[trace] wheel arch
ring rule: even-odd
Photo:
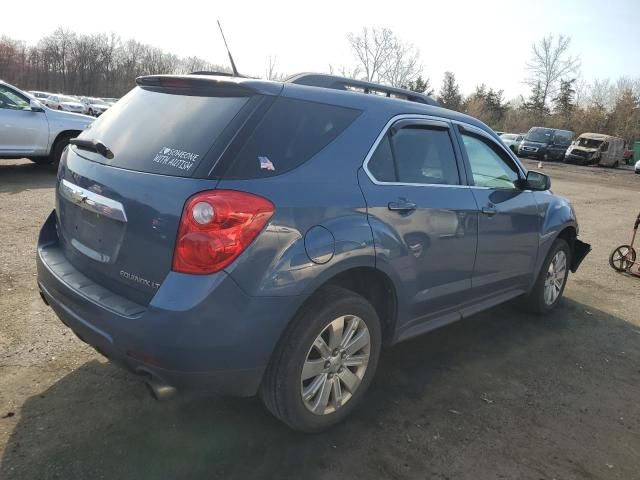
[[[346,264],[342,268],[334,269],[311,284],[306,288],[295,310],[296,312],[312,298],[314,294],[324,287],[330,285],[339,286],[362,296],[370,302],[378,314],[381,324],[384,345],[389,345],[394,342],[398,313],[398,299],[397,290],[394,282],[388,274],[372,265],[360,265]]]
[[[53,149],[57,143],[57,142],[63,138],[72,138],[78,135],[83,131],[81,130],[67,129],[58,133],[55,137],[51,145],[51,151],[53,151]]]

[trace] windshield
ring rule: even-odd
[[[529,130],[525,139],[528,141],[536,142],[545,143],[551,142],[552,139],[553,129],[534,127]]]
[[[517,139],[517,135],[513,134],[505,134],[501,135],[501,138],[505,140],[515,140]]]
[[[76,103],[79,101],[75,99],[70,97],[62,96],[58,96],[59,102],[71,102]]]
[[[603,142],[604,141],[587,138],[580,137],[577,142],[577,146],[587,148],[598,148]]]

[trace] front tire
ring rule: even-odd
[[[563,239],[559,238],[554,241],[544,262],[531,292],[522,299],[524,305],[527,310],[540,315],[546,314],[552,311],[557,305],[562,297],[568,276],[571,259],[571,252],[568,243]]]
[[[368,388],[376,369],[381,347],[381,327],[376,311],[367,300],[351,291],[340,287],[328,286],[323,288],[307,301],[297,314],[278,345],[265,374],[260,391],[261,398],[271,413],[294,430],[305,432],[317,432],[325,430],[342,421],[356,408]]]

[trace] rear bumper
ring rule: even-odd
[[[107,291],[84,276],[56,253],[58,248],[54,214],[43,225],[39,240],[37,258],[38,284],[43,297],[64,324],[71,328],[78,337],[121,366],[155,381],[182,389],[195,389],[230,395],[249,396],[256,393],[272,352],[297,305],[296,297],[253,297],[246,295],[225,272],[204,276],[188,275],[170,272],[148,306],[138,305]]]

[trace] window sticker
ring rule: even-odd
[[[265,156],[258,156],[259,164],[260,164],[260,168],[263,169],[271,171],[275,171],[275,168],[272,162]]]
[[[165,165],[184,171],[189,171],[194,166],[196,161],[201,155],[177,149],[163,146],[152,161],[161,165]]]

